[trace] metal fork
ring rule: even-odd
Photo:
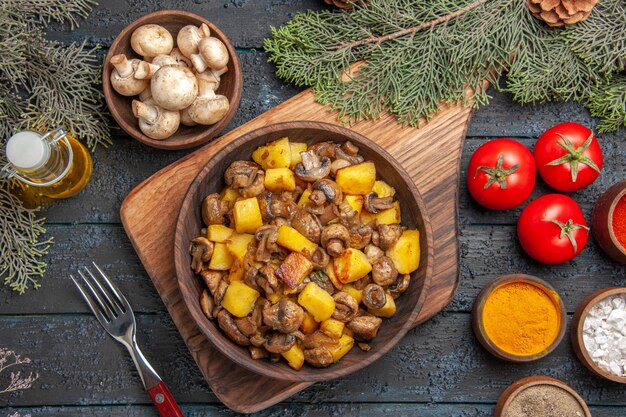
[[[99,279],[85,266],[78,268],[78,274],[82,280],[77,280],[73,275],[69,276],[77,287],[93,313],[104,328],[113,338],[125,346],[129,352],[138,371],[144,386],[162,417],[185,417],[181,411],[167,388],[159,376],[148,362],[137,345],[136,338],[136,320],[130,305],[122,293],[104,273],[96,263],[92,263],[101,279]]]

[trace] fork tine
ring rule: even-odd
[[[92,312],[96,317],[103,325],[109,321],[107,317],[106,318],[99,307],[95,306],[96,302],[83,288],[74,277],[74,276],[70,274],[70,277],[80,292],[83,298],[87,303],[89,307]],[[84,281],[84,276],[83,279]]]
[[[105,318],[106,323],[112,321],[115,317],[115,316],[108,305],[102,298],[101,296],[79,268],[78,273],[83,279],[83,280],[87,285],[92,295],[92,299],[99,308],[98,309]]]
[[[116,285],[115,285],[95,262],[92,262],[93,265],[102,277],[104,281],[107,285],[111,292],[119,303],[120,306],[127,311],[132,311],[131,307],[129,303],[126,298]]]
[[[112,300],[112,296],[105,289],[102,285],[99,279],[96,278],[92,272],[88,268],[83,266],[82,269],[90,276],[91,280],[95,283],[104,299],[107,303],[107,306],[111,308],[113,313],[117,316],[124,313],[122,305],[117,303]]]

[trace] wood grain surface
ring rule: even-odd
[[[310,384],[302,382],[286,385],[280,380],[265,381],[261,378],[241,377],[243,370],[215,353],[215,348],[207,349],[205,339],[201,350],[196,345],[202,337],[182,302],[176,283],[173,259],[175,220],[188,186],[202,167],[222,149],[241,136],[256,129],[276,123],[303,120],[321,121],[337,125],[336,115],[327,111],[325,107],[315,102],[311,91],[307,90],[157,173],[141,184],[128,195],[121,207],[121,220],[140,258],[207,380],[220,400],[231,409],[242,412],[254,412],[265,408],[290,396]],[[362,134],[389,152],[408,173],[424,199],[433,237],[434,263],[430,285],[425,288],[427,301],[414,321],[417,325],[440,311],[452,298],[458,285],[457,203],[460,153],[472,109],[456,106],[447,106],[420,129],[403,127],[390,115],[386,114],[376,121],[363,121],[351,127],[354,131]],[[429,175],[436,170],[439,175]],[[243,387],[241,381],[249,381]]]
[[[104,334],[67,276],[81,264],[95,259],[126,293],[138,317],[138,340],[149,360],[164,378],[186,416],[238,416],[223,405],[211,391],[120,225],[119,207],[127,194],[144,179],[191,152],[187,151],[163,151],[145,146],[117,129],[112,147],[98,148],[94,154],[94,176],[82,194],[57,204],[46,212],[48,234],[56,239],[45,260],[49,265],[40,290],[20,296],[0,285],[0,345],[11,348],[34,361],[16,370],[41,374],[32,389],[0,396],[0,417],[16,412],[37,416],[157,416],[123,347]],[[438,315],[413,330],[390,353],[360,372],[334,381],[318,383],[257,415],[283,417],[357,416],[492,417],[496,401],[507,385],[524,376],[547,374],[568,383],[585,399],[594,417],[623,417],[626,413],[626,386],[597,378],[578,361],[567,337],[550,356],[531,364],[509,364],[493,357],[479,345],[472,333],[470,317],[473,301],[484,285],[500,275],[523,272],[544,278],[562,295],[569,317],[584,298],[601,287],[626,286],[626,267],[611,261],[592,238],[579,257],[563,265],[544,266],[525,256],[516,239],[515,225],[522,207],[500,213],[484,209],[471,200],[463,180],[459,192],[459,238],[461,283],[452,302]],[[237,48],[245,78],[240,107],[224,132],[234,129],[297,94],[300,90],[277,79],[262,49],[262,39],[269,35],[270,26],[280,26],[297,12],[326,8],[322,0],[147,0],[113,0],[102,2],[75,32],[56,24],[47,29],[48,37],[66,42],[84,41],[93,46],[101,43],[103,54],[124,25],[154,10],[182,9],[199,14],[219,26]],[[460,166],[462,178],[473,150],[487,141],[499,137],[512,137],[532,150],[537,137],[552,125],[573,120],[595,129],[597,123],[582,106],[572,102],[522,106],[512,101],[510,95],[490,89],[490,104],[475,111],[467,133]],[[598,135],[605,157],[602,176],[588,188],[569,195],[579,203],[589,222],[595,202],[610,186],[626,178],[626,142],[624,132]],[[539,179],[530,200],[552,190]],[[0,383],[8,381],[9,374],[0,374]]]

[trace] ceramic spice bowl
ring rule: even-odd
[[[537,360],[551,353],[558,345],[564,336],[566,327],[566,312],[562,300],[553,287],[543,280],[533,276],[522,274],[513,274],[498,278],[484,287],[474,303],[472,318],[474,333],[485,349],[498,358],[513,362],[529,362]]]
[[[571,338],[574,350],[579,359],[591,372],[600,377],[618,383],[626,384],[626,376],[619,376],[610,372],[599,366],[593,358],[589,350],[592,346],[587,347],[584,340],[585,328],[585,321],[593,307],[599,302],[609,298],[613,298],[620,295],[626,299],[626,287],[612,287],[599,290],[590,295],[578,306],[572,321]],[[592,326],[589,322],[587,328]]]
[[[227,125],[234,115],[238,107],[241,96],[243,80],[241,66],[234,47],[226,36],[213,24],[203,17],[187,12],[175,10],[167,10],[148,14],[136,20],[124,28],[113,42],[104,62],[102,83],[105,99],[108,107],[115,120],[126,133],[144,144],[161,149],[184,149],[197,146],[206,142],[217,136]],[[187,25],[199,26],[204,23],[209,27],[211,36],[217,38],[226,46],[229,56],[228,71],[221,76],[219,87],[215,93],[227,97],[229,102],[229,109],[223,118],[213,125],[197,125],[192,127],[180,125],[176,133],[164,140],[156,140],[145,135],[139,128],[138,120],[134,117],[131,102],[138,97],[129,97],[119,94],[112,88],[110,79],[112,70],[111,57],[120,54],[124,54],[129,58],[142,58],[135,53],[131,47],[130,39],[134,31],[141,26],[149,24],[156,24],[162,26],[170,32],[175,40],[180,29]]]
[[[565,415],[573,417],[591,417],[590,411],[582,398],[571,387],[559,380],[545,376],[531,376],[519,380],[510,385],[503,393],[497,403],[494,417],[517,417],[553,415]]]
[[[605,192],[600,198],[594,207],[592,218],[592,230],[595,238],[602,249],[614,260],[619,263],[626,264],[626,247],[620,243],[615,232],[618,221],[626,228],[626,212],[622,214],[624,201],[620,201],[626,199],[626,179],[614,185]]]

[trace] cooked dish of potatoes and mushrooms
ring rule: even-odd
[[[253,161],[235,160],[224,173],[226,188],[219,194],[209,194],[202,202],[202,217],[206,227],[190,243],[191,267],[206,284],[199,301],[202,311],[236,344],[248,347],[251,358],[278,361],[283,357],[293,369],[299,370],[305,362],[315,367],[326,367],[338,361],[352,349],[356,340],[360,349],[369,350],[368,342],[375,338],[383,319],[392,317],[396,311],[395,301],[410,285],[410,273],[417,270],[420,259],[419,232],[402,227],[400,205],[394,199],[395,189],[381,180],[376,180],[376,168],[373,162],[364,160],[353,143],[320,142],[309,147],[304,143],[291,142],[286,137],[257,148],[252,155]]]

